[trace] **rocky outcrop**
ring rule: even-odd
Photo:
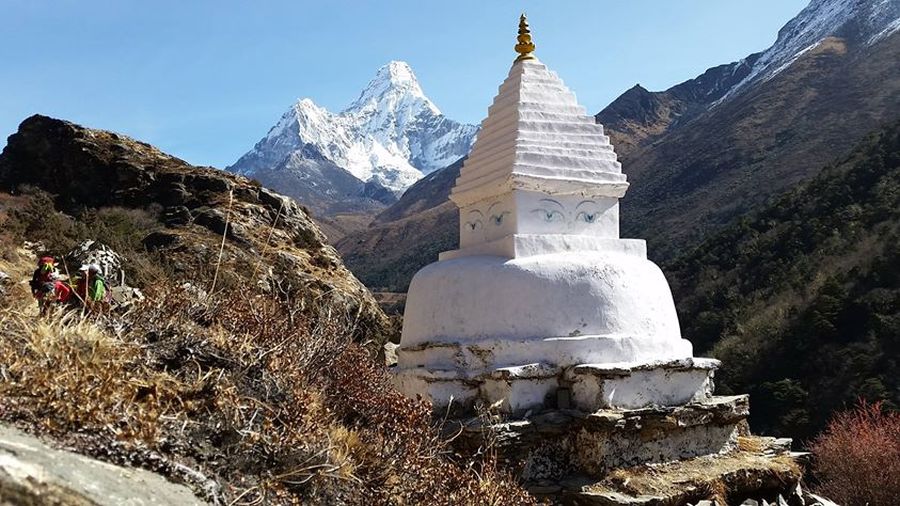
[[[547,410],[519,418],[507,418],[494,414],[450,422],[445,428],[459,450],[466,452],[489,446],[504,464],[516,469],[523,484],[534,495],[564,504],[611,506],[713,505],[740,504],[747,499],[754,501],[746,504],[773,504],[797,506],[803,504],[799,484],[803,473],[795,454],[790,452],[791,440],[754,436],[748,433],[746,423],[749,407],[747,396],[717,396],[703,401],[676,407],[652,407],[633,410],[603,409],[590,413],[569,409]]]
[[[136,506],[173,504],[186,505],[201,505],[206,503],[196,498],[188,487],[170,482],[155,473],[140,469],[122,467],[99,461],[77,454],[52,448],[36,438],[13,428],[0,425],[0,504],[31,505],[85,506],[126,504]]]
[[[237,290],[256,288],[302,302],[305,307],[321,307],[348,315],[368,338],[377,338],[384,331],[386,318],[366,288],[350,273],[306,211],[293,200],[266,189],[246,178],[209,168],[196,167],[146,144],[108,131],[90,129],[62,120],[36,115],[24,120],[0,156],[0,190],[14,192],[22,185],[32,185],[55,196],[57,210],[74,215],[86,208],[116,207],[142,209],[159,219],[159,228],[148,231],[144,244],[147,250],[155,253],[160,264],[182,281],[209,285],[217,277],[216,289]]]

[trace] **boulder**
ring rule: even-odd
[[[70,276],[74,276],[81,265],[95,264],[100,266],[101,272],[110,286],[120,286],[125,285],[126,272],[124,267],[126,259],[105,244],[92,240],[86,240],[64,256],[65,265]]]
[[[111,505],[127,504],[133,506],[178,504],[183,506],[207,504],[197,498],[188,487],[170,482],[160,475],[141,469],[123,467],[103,462],[74,453],[55,449],[35,437],[10,427],[0,425],[0,504],[42,505],[49,504],[64,506]]]

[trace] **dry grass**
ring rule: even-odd
[[[349,316],[323,312],[315,317],[269,297],[237,293],[229,299],[197,301],[176,290],[149,292],[147,304],[124,315],[99,318],[70,313],[37,320],[27,291],[18,286],[0,302],[0,420],[52,437],[79,451],[109,461],[146,467],[188,484],[208,500],[222,504],[528,504],[534,501],[490,459],[460,457],[451,453],[424,403],[406,399],[392,388],[387,373],[362,346],[353,343]]]

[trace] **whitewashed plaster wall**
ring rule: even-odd
[[[606,237],[619,237],[619,207],[617,198],[603,197],[585,197],[578,195],[557,195],[528,191],[515,191],[515,213],[517,220],[516,234],[573,234]]]

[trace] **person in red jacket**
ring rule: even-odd
[[[39,296],[38,300],[40,305],[40,313],[42,316],[47,314],[54,304],[66,304],[71,300],[72,292],[71,288],[65,283],[59,280],[45,282],[39,288]]]

